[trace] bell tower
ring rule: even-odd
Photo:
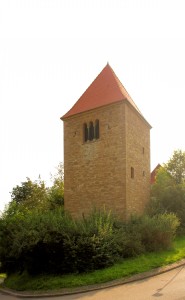
[[[144,117],[108,63],[101,72],[69,111],[61,118],[64,123],[64,201],[65,209],[69,211],[74,217],[79,217],[83,214],[87,214],[94,208],[105,208],[115,213],[123,219],[127,219],[133,213],[142,214],[150,195],[150,131],[151,127]]]

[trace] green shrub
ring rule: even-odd
[[[168,186],[161,190],[160,193],[156,191],[156,186],[153,192],[153,196],[150,201],[147,207],[147,213],[151,216],[158,215],[156,214],[170,213],[174,213],[178,218],[180,222],[180,227],[185,230],[185,186],[181,185],[175,185],[171,186]]]
[[[174,152],[174,154],[167,164],[160,168],[157,172],[155,183],[152,185],[151,192],[151,199],[146,208],[146,212],[151,216],[159,214],[168,213],[174,213],[178,218],[180,222],[180,226],[177,232],[185,232],[185,197],[184,166],[184,158],[185,153],[179,150]]]
[[[120,249],[120,255],[125,258],[129,257],[133,257],[146,252],[157,251],[157,250],[166,249],[170,247],[175,236],[176,231],[179,225],[179,220],[175,215],[171,213],[172,214],[164,214],[158,215],[151,217],[147,215],[144,215],[140,217],[136,216],[132,216],[128,222],[124,224],[120,228],[120,237],[119,241]]]
[[[119,231],[120,238],[119,241],[120,249],[120,253],[121,257],[125,258],[130,257],[134,257],[146,251],[142,243],[141,233],[140,233],[138,229],[140,224],[140,218],[132,216],[130,220],[127,222],[122,224],[122,225]]]
[[[172,214],[167,214],[151,217],[147,216],[137,217],[132,217],[128,222],[124,223],[117,220],[112,214],[105,211],[100,211],[94,210],[90,215],[79,220],[74,220],[62,209],[58,209],[47,211],[36,210],[32,211],[17,212],[12,215],[4,215],[0,220],[0,259],[3,271],[9,273],[26,271],[30,274],[34,275],[39,274],[61,274],[86,272],[106,267],[111,265],[121,258],[132,257],[148,251],[169,247],[179,223],[177,217]]]
[[[76,272],[86,272],[91,270],[103,268],[112,264],[117,260],[118,256],[116,244],[117,242],[114,235],[114,230],[113,226],[114,220],[113,216],[105,211],[92,210],[94,211],[88,216],[80,220],[76,221],[76,227],[72,235],[68,235],[64,240],[64,245],[66,249],[65,253],[67,255],[66,259],[70,260],[73,259],[73,266],[76,266]]]
[[[91,215],[78,221],[75,221],[61,209],[50,211],[28,211],[21,215],[17,214],[1,220],[1,238],[0,257],[4,269],[9,273],[26,270],[31,274],[48,273],[58,273],[62,274],[72,272],[83,272],[108,266],[114,263],[118,256],[115,250],[116,244],[113,227],[113,218],[110,213],[97,211],[93,211]]]
[[[142,243],[145,247],[145,249],[147,252],[160,250],[164,249],[168,249],[170,247],[175,236],[176,231],[180,223],[178,219],[175,215],[176,214],[169,213],[171,214],[164,213],[166,214],[161,214],[150,217],[146,215],[141,218],[141,222],[140,229],[142,239]]]

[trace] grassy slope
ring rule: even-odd
[[[55,290],[63,288],[70,288],[93,284],[102,283],[116,279],[130,276],[134,274],[145,272],[157,267],[164,266],[177,261],[185,257],[185,237],[177,238],[173,245],[173,249],[166,251],[145,254],[132,259],[127,259],[111,267],[105,269],[99,270],[86,274],[82,274],[59,276],[41,276],[31,277],[26,274],[19,275],[15,274],[5,279],[5,283],[7,287],[17,290]]]

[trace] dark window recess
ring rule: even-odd
[[[97,120],[96,119],[95,124],[91,121],[87,126],[87,123],[84,123],[83,126],[83,136],[84,142],[91,141],[95,139],[99,139],[99,120]]]
[[[94,138],[94,129],[93,122],[90,122],[89,125],[89,139],[91,142]]]
[[[99,120],[96,120],[95,123],[95,139],[99,139]]]
[[[86,122],[84,125],[84,141],[87,142],[88,138],[88,128]]]
[[[131,178],[134,178],[134,169],[135,168],[131,167]]]
[[[142,151],[144,155],[145,151],[145,149],[144,146],[142,150],[144,151]]]

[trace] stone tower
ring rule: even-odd
[[[94,208],[105,208],[115,213],[123,219],[127,219],[132,213],[142,214],[146,203],[149,199],[150,189],[150,131],[151,127],[145,119],[108,63],[101,72],[70,110],[61,118],[64,122],[64,183],[65,187],[64,196],[65,209],[69,211],[75,218],[89,213]]]

